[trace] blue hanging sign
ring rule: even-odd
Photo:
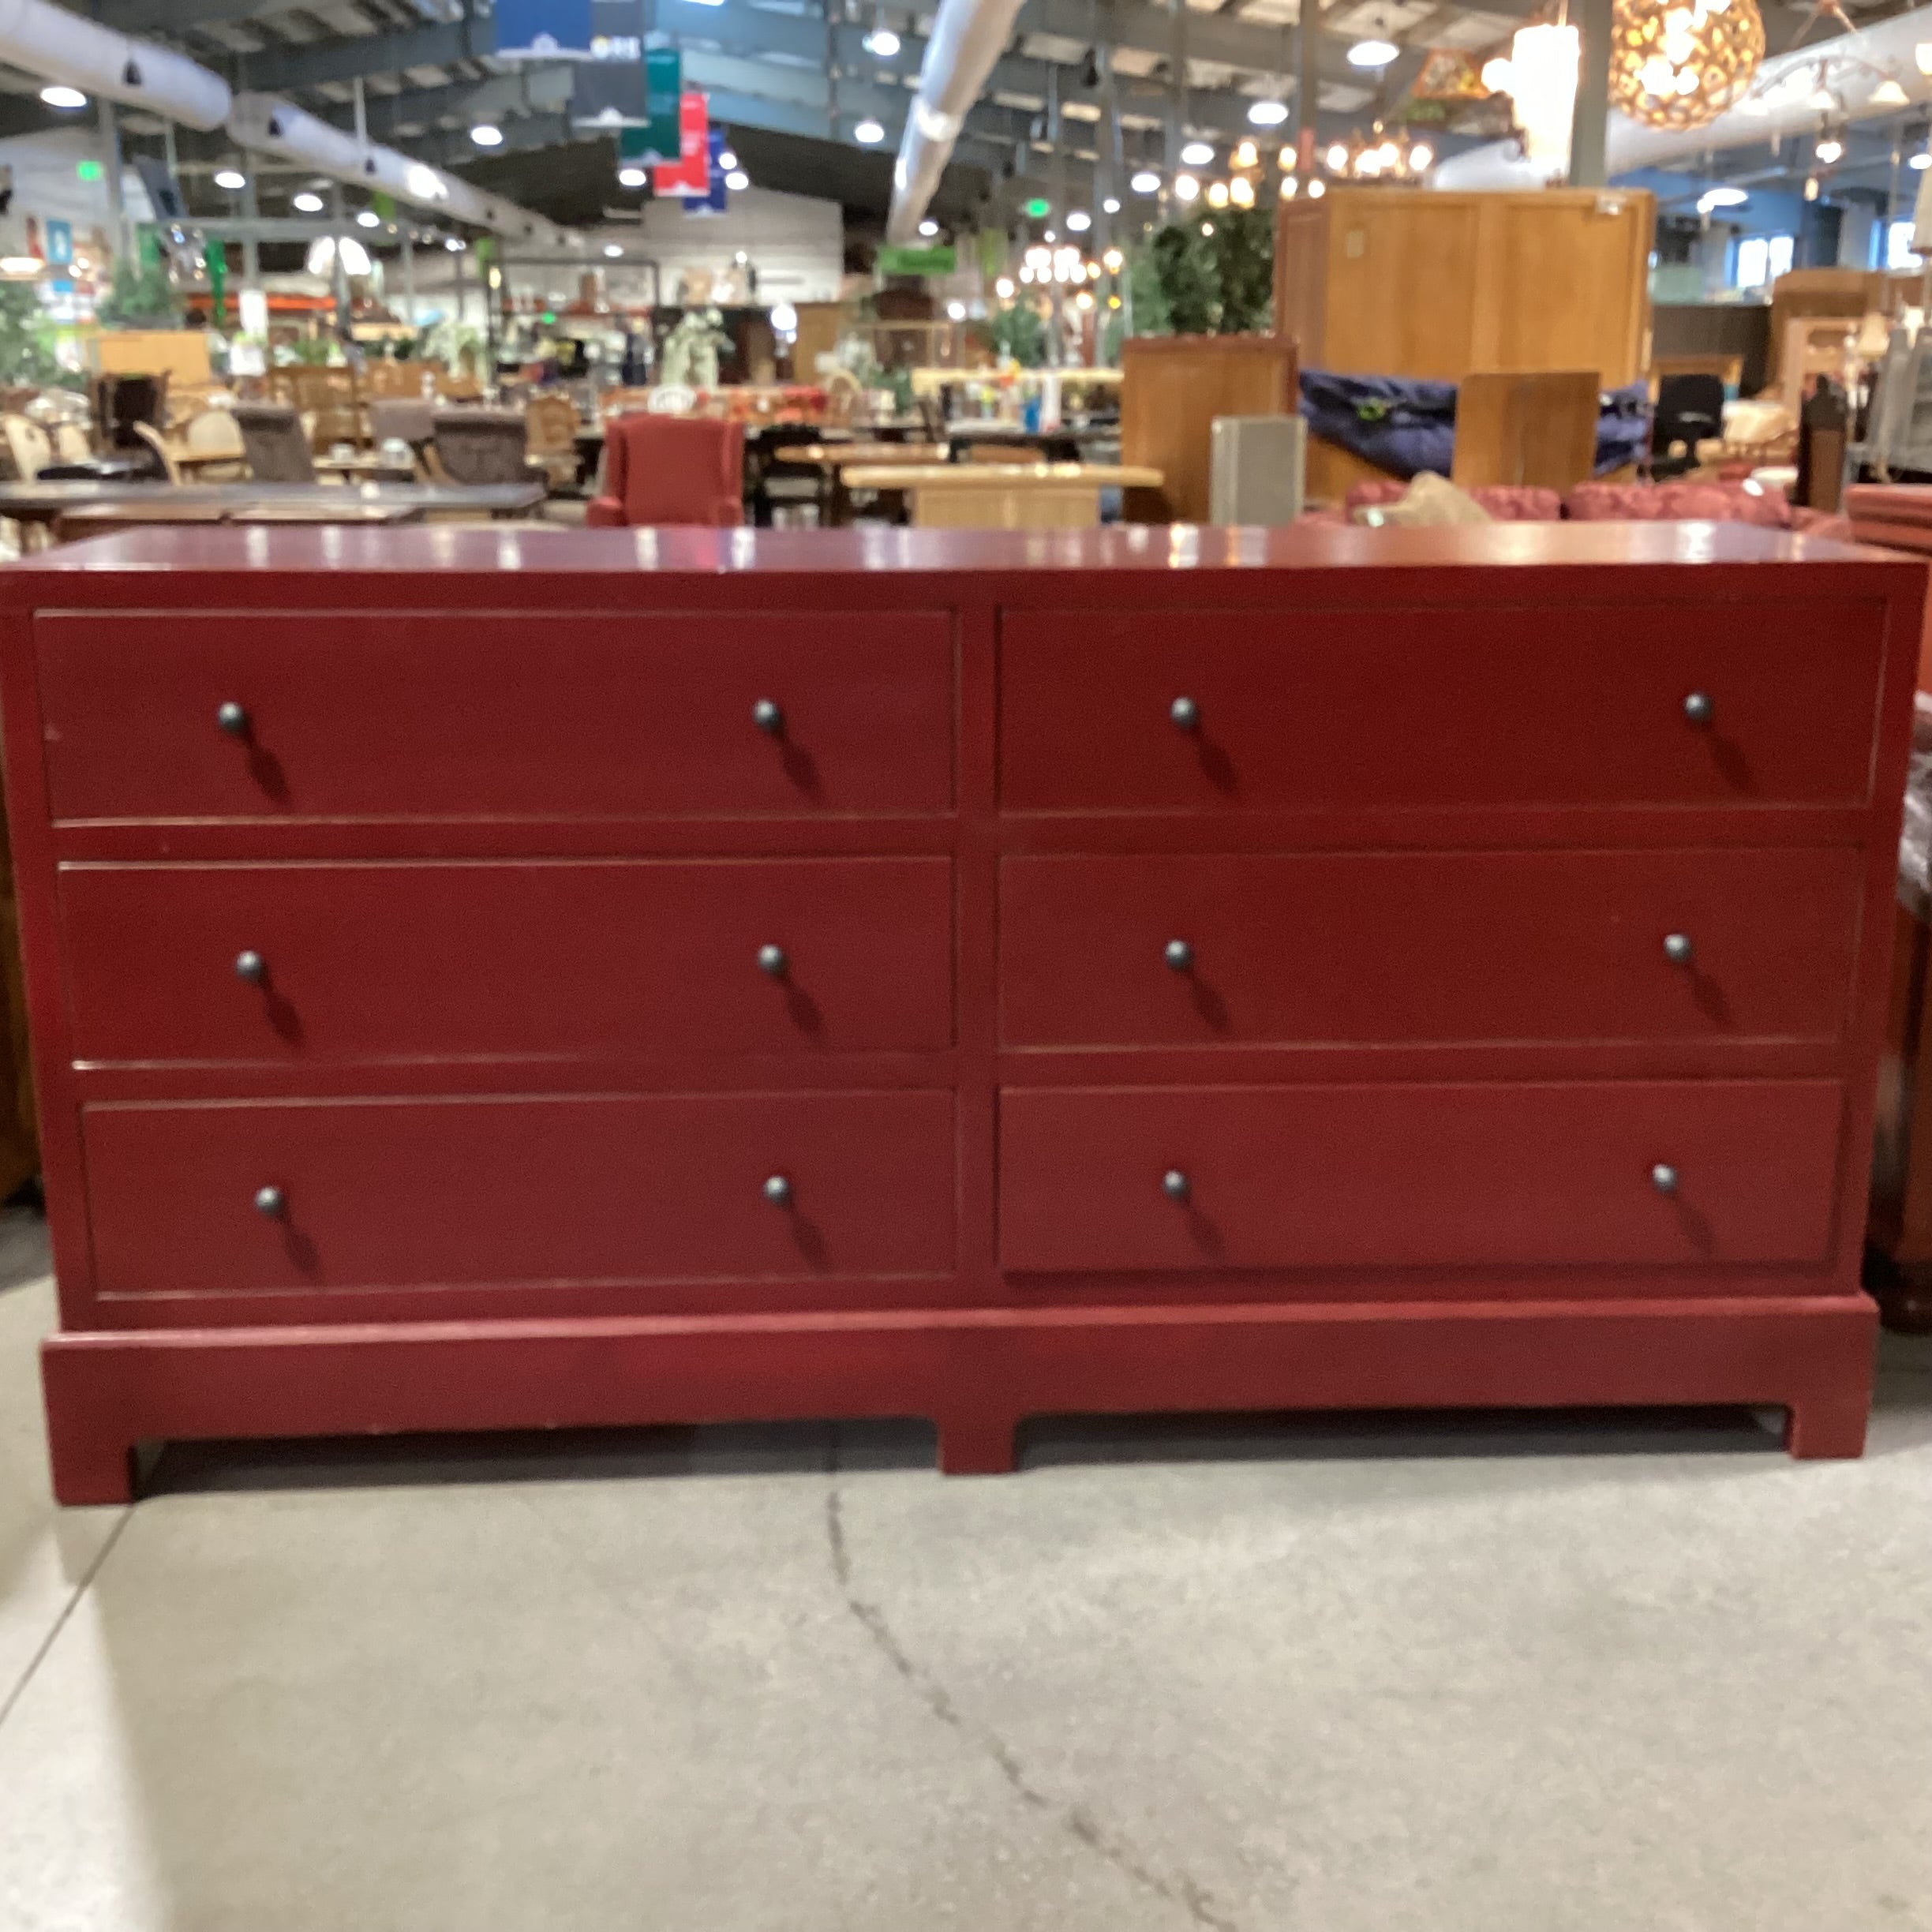
[[[496,57],[505,59],[591,59],[593,39],[592,0],[496,0]]]
[[[708,185],[705,195],[684,197],[683,208],[686,215],[708,215],[724,213],[728,207],[728,194],[721,158],[727,151],[726,130],[713,125],[710,130]]]
[[[73,264],[74,255],[73,233],[71,221],[50,218],[46,225],[47,259],[51,266],[67,267]]]

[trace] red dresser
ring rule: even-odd
[[[57,1488],[70,1502],[125,1497],[134,1444],[170,1439],[902,1414],[934,1418],[948,1469],[1008,1468],[1020,1420],[1043,1412],[1747,1402],[1785,1407],[1795,1454],[1855,1454],[1864,1432],[1874,1317],[1857,1280],[1903,772],[1925,596],[1924,566],[1743,528],[1589,524],[1447,531],[562,534],[507,529],[137,534],[36,559],[0,579],[0,698],[62,1323],[44,1358]]]

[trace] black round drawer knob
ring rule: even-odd
[[[792,1185],[788,1178],[781,1173],[768,1177],[763,1184],[762,1191],[766,1200],[773,1204],[781,1207],[789,1206],[793,1196]]]
[[[1682,933],[1673,932],[1667,935],[1664,942],[1664,951],[1668,960],[1674,964],[1686,965],[1693,960],[1694,950],[1690,935]]]
[[[1652,1185],[1660,1194],[1673,1195],[1678,1192],[1679,1183],[1678,1170],[1670,1164],[1660,1163],[1653,1165],[1650,1171]]]
[[[1714,707],[1709,695],[1702,691],[1693,691],[1684,698],[1683,705],[1683,715],[1691,723],[1701,725],[1709,724],[1714,714]]]
[[[265,1185],[258,1189],[254,1196],[254,1205],[257,1212],[268,1218],[279,1219],[285,1214],[286,1204],[283,1190],[274,1185]]]
[[[788,955],[783,948],[773,944],[768,944],[761,947],[757,956],[757,964],[761,972],[773,978],[782,978],[788,973],[789,963]]]
[[[222,703],[217,711],[217,725],[224,733],[239,738],[248,736],[250,728],[249,713],[240,702],[230,701]]]
[[[1163,955],[1165,964],[1171,970],[1178,973],[1184,973],[1191,970],[1196,962],[1193,947],[1185,940],[1176,939],[1166,943]]]
[[[769,698],[761,698],[754,703],[752,711],[753,721],[758,729],[769,736],[776,736],[781,735],[784,728],[784,714],[781,706]]]
[[[260,953],[251,949],[242,952],[234,960],[234,971],[238,977],[245,982],[259,986],[265,983],[268,971],[265,960]]]
[[[1200,718],[1199,708],[1195,700],[1185,695],[1175,698],[1170,708],[1170,719],[1177,728],[1185,731],[1192,731],[1198,727]]]

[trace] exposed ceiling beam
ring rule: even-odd
[[[575,77],[567,66],[540,66],[518,73],[494,76],[490,79],[369,98],[365,105],[370,137],[384,143],[404,141],[414,133],[431,132],[444,122],[459,122],[466,138],[467,128],[486,122],[508,125],[520,116],[567,114]]]
[[[240,24],[289,9],[288,0],[192,0],[191,9],[186,0],[80,0],[80,9],[107,26],[129,33],[159,33],[178,36],[185,28]],[[183,13],[193,10],[193,20],[184,20]]]
[[[453,66],[460,62],[489,58],[497,46],[494,19],[479,17],[450,24],[427,24],[396,32],[339,38],[275,47],[234,57],[230,64],[249,91],[290,94],[368,76],[397,73],[414,68]]]

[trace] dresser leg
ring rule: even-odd
[[[1862,1455],[1865,1444],[1870,1404],[1868,1396],[1862,1395],[1854,1398],[1815,1397],[1800,1399],[1788,1406],[1784,1440],[1788,1454],[1797,1459],[1853,1458]]]
[[[54,1492],[57,1502],[66,1507],[125,1504],[133,1500],[135,1455],[133,1446],[117,1440],[91,1436],[73,1426],[64,1427],[50,1413],[49,1447]]]
[[[938,1459],[941,1472],[950,1475],[1011,1473],[1016,1468],[1017,1421],[1010,1416],[976,1413],[942,1417],[938,1423]]]

